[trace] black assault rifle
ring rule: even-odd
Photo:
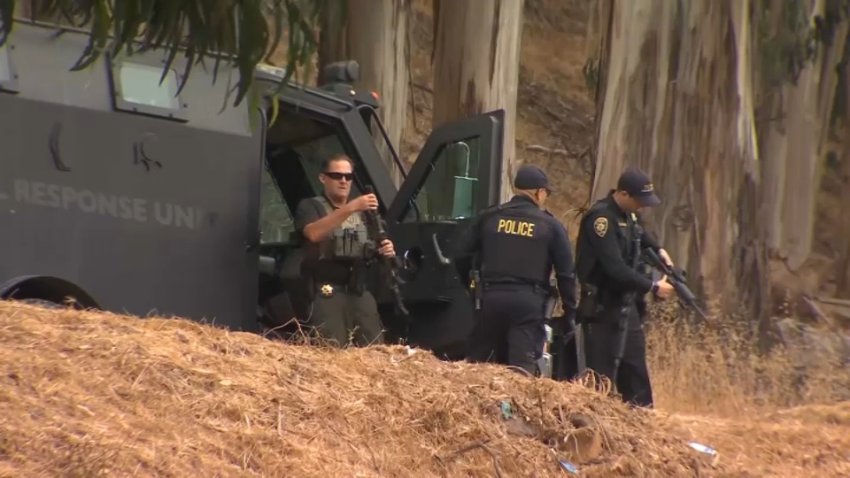
[[[405,317],[409,317],[409,312],[404,304],[399,285],[404,283],[398,272],[401,267],[400,259],[396,256],[388,257],[378,255],[379,264],[383,267],[382,275],[387,281],[386,285],[392,292],[394,297],[397,310]],[[370,220],[367,221],[367,234],[377,250],[385,239],[389,239],[385,221],[376,210],[369,210],[368,215]],[[374,194],[372,186],[366,186],[366,194]]]
[[[696,297],[686,284],[686,280],[680,269],[676,270],[665,263],[653,249],[647,247],[644,251],[644,255],[650,266],[656,269],[667,276],[667,280],[674,288],[679,299],[698,313],[703,320],[709,320],[702,309],[698,306]]]

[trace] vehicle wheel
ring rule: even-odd
[[[43,299],[33,298],[27,298],[18,300],[20,302],[41,307],[51,309],[60,309],[64,308],[62,304]]]

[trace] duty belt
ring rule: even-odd
[[[500,279],[483,280],[483,284],[484,290],[493,286],[520,286],[531,287],[537,292],[548,292],[550,288],[548,284],[543,284],[539,282],[528,279],[514,278],[498,278]]]

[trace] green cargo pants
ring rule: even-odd
[[[348,292],[333,285],[329,290],[326,286],[319,285],[313,301],[309,324],[314,327],[319,336],[337,346],[344,346],[352,343],[357,346],[363,346],[383,343],[383,328],[374,297],[369,291],[365,291],[360,295]]]

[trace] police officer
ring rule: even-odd
[[[615,190],[610,190],[606,197],[596,202],[585,214],[581,222],[576,245],[576,269],[581,288],[577,320],[586,327],[585,348],[587,367],[613,381],[625,402],[640,406],[651,407],[653,403],[652,391],[645,359],[645,339],[639,307],[644,296],[650,292],[660,299],[669,298],[675,291],[665,276],[655,282],[638,270],[640,250],[647,247],[653,248],[665,262],[672,265],[669,256],[641,227],[636,213],[642,208],[657,206],[660,202],[649,177],[637,168],[629,168],[621,174]]]
[[[551,191],[547,177],[541,169],[532,165],[524,165],[518,171],[514,180],[515,195],[509,202],[485,210],[477,216],[461,239],[455,264],[462,278],[468,278],[474,257],[477,264],[481,283],[473,286],[481,288],[481,309],[476,315],[476,325],[470,337],[468,360],[476,362],[491,361],[517,367],[533,375],[538,374],[537,360],[541,357],[545,338],[544,309],[550,286],[549,279],[554,265],[558,288],[566,314],[575,314],[575,278],[571,247],[564,226],[542,208]]]
[[[366,235],[364,211],[377,209],[378,203],[375,194],[366,194],[349,201],[353,175],[353,163],[347,155],[334,155],[324,161],[319,178],[324,190],[322,195],[302,200],[296,209],[295,222],[296,230],[305,238],[303,272],[309,283],[312,300],[309,322],[321,336],[338,345],[346,345],[353,334],[354,343],[359,346],[382,342],[383,329],[374,296],[365,288],[365,273],[369,257],[374,256],[375,248],[380,255],[391,256],[395,254],[392,242],[386,239],[378,246],[371,245]]]

